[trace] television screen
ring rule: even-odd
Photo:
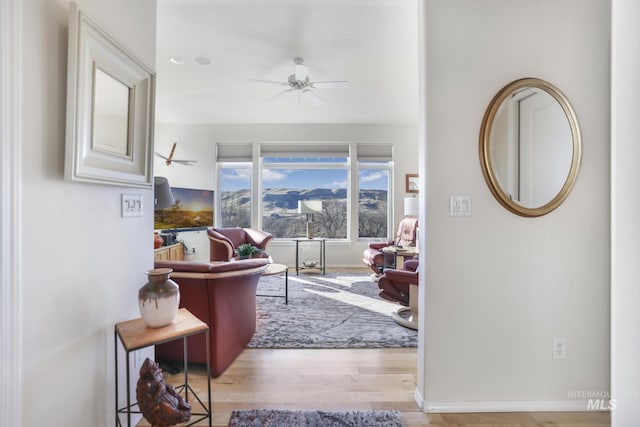
[[[187,229],[202,229],[213,225],[214,219],[213,214],[214,192],[211,190],[203,190],[174,187],[171,188],[175,201],[174,205],[168,208],[156,211],[154,214],[154,229],[172,230]]]

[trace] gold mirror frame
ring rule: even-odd
[[[560,90],[551,84],[543,80],[535,78],[523,78],[512,82],[505,86],[494,96],[487,109],[483,118],[480,131],[479,148],[480,161],[484,177],[492,193],[499,203],[511,212],[524,217],[537,217],[547,214],[557,208],[568,196],[576,181],[581,160],[582,149],[581,136],[576,114],[568,100]],[[557,195],[544,205],[531,208],[523,206],[512,200],[510,196],[504,191],[499,182],[492,165],[490,153],[490,141],[493,121],[501,105],[514,93],[528,87],[538,88],[545,91],[558,102],[565,114],[570,127],[572,138],[572,158],[567,178]]]

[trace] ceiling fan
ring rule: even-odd
[[[315,105],[322,105],[326,101],[313,91],[313,89],[340,88],[344,88],[348,86],[348,81],[311,81],[308,75],[309,67],[305,66],[302,58],[297,57],[293,59],[295,66],[295,70],[294,74],[289,75],[286,82],[257,79],[250,79],[249,82],[267,83],[282,86],[288,86],[288,88],[271,97],[269,100],[273,101],[288,93],[292,93],[296,94],[300,103],[302,96]]]
[[[198,161],[194,160],[179,160],[173,159],[173,157],[176,147],[177,143],[175,142],[174,142],[169,155],[170,156],[166,157],[157,152],[155,152],[156,155],[165,160],[165,164],[168,166],[172,164],[172,163],[176,163],[189,166],[194,166],[192,165]]]

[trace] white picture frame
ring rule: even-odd
[[[132,54],[78,9],[76,3],[70,3],[67,92],[67,111],[65,153],[65,180],[133,187],[152,188],[153,182],[152,166],[155,89],[155,74]]]

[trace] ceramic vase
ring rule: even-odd
[[[174,281],[170,279],[170,274],[173,270],[169,268],[160,268],[147,271],[148,281],[139,290],[138,296],[140,313],[145,324],[151,328],[159,328],[171,324],[176,317],[179,305],[180,298],[179,287]]]
[[[164,241],[158,232],[154,232],[154,249],[156,249],[162,246]]]

